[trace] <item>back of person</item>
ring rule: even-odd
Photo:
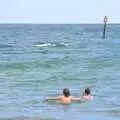
[[[61,96],[54,97],[46,99],[43,101],[54,100],[61,100],[61,103],[64,104],[70,104],[72,100],[73,101],[80,101],[80,98],[77,98],[71,97],[70,92],[68,88],[64,88],[63,91],[63,95]]]
[[[71,102],[71,96],[67,97],[63,96],[61,96],[61,100],[62,104],[70,104]]]
[[[71,99],[70,92],[68,88],[64,88],[66,89],[63,89],[63,96],[61,96],[61,99],[63,104],[67,104],[71,103]]]

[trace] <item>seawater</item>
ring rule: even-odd
[[[103,25],[101,24],[34,24],[1,24],[0,27],[0,120],[119,120],[120,118],[120,24],[107,24],[106,39],[102,39]],[[94,100],[88,101],[74,102],[69,105],[62,105],[58,102],[55,101],[43,102],[44,99],[49,97],[61,95],[63,88],[69,88],[72,96],[77,97],[81,96],[83,92],[85,87],[90,87],[94,96]]]

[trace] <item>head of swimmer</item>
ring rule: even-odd
[[[84,94],[86,95],[90,95],[91,93],[90,88],[85,88]]]
[[[64,88],[63,90],[63,94],[65,97],[69,97],[70,96],[70,92],[68,88]]]

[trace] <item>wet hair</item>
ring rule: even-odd
[[[91,93],[90,89],[88,88],[85,89],[85,94],[88,95],[92,94]]]
[[[68,88],[64,88],[63,90],[63,94],[65,97],[69,97],[70,96],[70,92]]]

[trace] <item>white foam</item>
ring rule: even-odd
[[[67,44],[61,43],[56,44],[58,43],[44,43],[42,44],[38,44],[34,46],[39,47],[48,47],[51,46],[49,47],[62,46],[69,46]]]
[[[50,43],[46,43],[42,44],[38,44],[35,46],[40,47],[45,47],[52,46],[52,44]]]

